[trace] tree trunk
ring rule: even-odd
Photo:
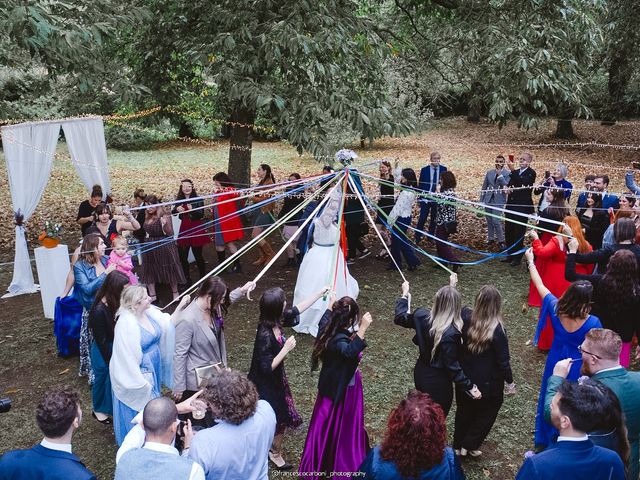
[[[231,121],[239,123],[242,125],[231,125],[230,143],[228,173],[231,178],[239,188],[245,188],[250,185],[251,171],[251,150],[253,138],[251,125],[253,125],[256,115],[255,109],[250,109],[238,103],[234,108],[231,115]]]
[[[471,85],[470,91],[467,97],[468,98],[467,109],[468,107],[467,116],[467,121],[473,123],[479,123],[481,116],[481,108],[482,102],[480,93],[483,86],[477,81],[473,81]]]
[[[479,123],[480,121],[480,111],[475,104],[471,103],[468,107],[467,121],[473,123]]]
[[[556,131],[554,137],[561,139],[568,139],[575,138],[575,136],[572,125],[572,119],[558,119],[557,124]]]
[[[623,100],[631,75],[631,70],[628,60],[622,51],[614,51],[610,53],[611,57],[608,73],[609,73],[608,85],[609,103],[604,107],[602,125],[614,125],[618,119],[621,112],[624,109]]]
[[[179,127],[179,129],[178,136],[182,138],[195,138],[195,135],[191,127],[185,121],[181,121]]]

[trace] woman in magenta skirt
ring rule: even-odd
[[[322,362],[318,387],[318,392],[298,472],[306,479],[327,478],[331,472],[357,472],[369,449],[368,437],[364,425],[364,400],[361,376],[358,366],[363,351],[366,347],[365,333],[372,321],[371,315],[367,313],[360,317],[358,304],[350,297],[344,297],[337,301],[332,302],[320,321],[318,333],[312,356],[312,371]]]

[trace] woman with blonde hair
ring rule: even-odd
[[[451,274],[450,285],[440,288],[435,296],[433,310],[419,308],[410,314],[410,304],[409,282],[404,282],[402,286],[402,296],[396,302],[394,324],[415,330],[413,341],[419,348],[419,355],[414,368],[414,380],[416,389],[431,396],[442,408],[446,416],[450,410],[453,399],[453,383],[473,399],[482,398],[480,391],[467,376],[459,362],[461,341],[461,332],[463,325],[460,294],[455,287],[457,283],[457,274]]]
[[[562,220],[565,225],[558,228],[558,233],[543,245],[536,231],[529,231],[529,237],[533,240],[532,245],[536,267],[544,283],[553,295],[559,299],[572,282],[567,281],[564,274],[567,257],[567,244],[572,237],[578,239],[580,253],[588,253],[592,251],[592,247],[586,240],[579,219],[573,216],[565,216]],[[545,315],[539,324],[533,343],[538,346],[539,350],[546,351],[550,349],[553,339],[553,332],[549,316]],[[530,281],[529,305],[539,307],[543,304],[535,286]],[[590,274],[594,268],[592,264],[580,265],[580,274]]]
[[[470,455],[476,457],[481,455],[479,448],[491,430],[503,401],[503,391],[506,382],[508,395],[516,392],[511,369],[508,343],[506,334],[502,321],[502,299],[500,293],[494,286],[484,285],[476,296],[473,312],[464,308],[462,315],[464,326],[462,332],[463,344],[460,360],[461,366],[472,382],[477,385],[482,393],[482,399],[475,401],[470,399],[466,392],[456,389],[456,401],[455,430],[453,447],[462,456]]]
[[[146,287],[142,285],[130,285],[123,290],[115,324],[113,349],[109,369],[113,393],[113,418],[116,441],[121,445],[127,433],[134,426],[131,422],[138,412],[142,411],[148,401],[161,395],[161,385],[172,386],[172,362],[174,350],[174,325],[179,315],[190,300],[189,296],[185,294],[172,316],[152,306]]]

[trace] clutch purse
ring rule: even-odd
[[[197,384],[198,388],[200,388],[204,380],[210,378],[216,374],[220,369],[224,368],[222,362],[217,362],[217,363],[201,367],[196,367],[195,370]]]

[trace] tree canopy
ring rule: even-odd
[[[165,107],[160,114],[141,121],[141,132],[174,128],[180,137],[229,135],[230,139],[230,172],[242,184],[248,180],[252,140],[257,135],[281,138],[323,160],[349,141],[404,134],[421,126],[430,115],[467,114],[470,121],[485,116],[500,126],[515,120],[522,128],[535,128],[541,118],[552,116],[561,120],[559,134],[570,135],[570,118],[600,118],[611,123],[619,117],[639,114],[640,88],[638,62],[640,35],[634,21],[640,0],[488,0],[324,0],[320,2],[287,0],[193,0],[138,0],[134,2],[47,0],[7,0],[0,5],[0,28],[8,34],[0,38],[0,113],[3,118],[39,118],[87,113],[131,112],[157,105]]]

